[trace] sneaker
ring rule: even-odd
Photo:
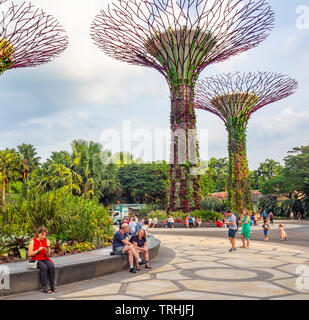
[[[139,265],[143,265],[146,264],[146,261],[142,259],[141,263],[140,261],[139,264]]]
[[[137,272],[134,268],[130,268],[130,272],[136,274]]]
[[[232,247],[229,251],[230,252],[234,251],[233,250]]]

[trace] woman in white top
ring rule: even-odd
[[[147,219],[143,220],[143,222],[142,228],[145,232],[147,237],[150,233],[149,222],[149,221],[150,220]]]
[[[166,228],[174,228],[174,220],[172,216],[170,215],[168,219],[167,220]]]

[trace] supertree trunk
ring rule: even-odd
[[[175,85],[171,87],[171,114],[170,118],[171,122],[171,156],[169,177],[170,181],[170,185],[168,207],[168,211],[175,211],[180,210],[184,212],[189,212],[199,208],[200,199],[199,194],[200,185],[198,171],[198,164],[199,160],[198,147],[196,136],[196,120],[194,104],[194,85]]]
[[[234,210],[239,213],[243,213],[243,209],[252,209],[252,203],[248,163],[247,159],[246,146],[246,124],[236,120],[232,121],[228,124],[226,126],[228,133],[228,150],[229,158],[228,181],[228,198],[231,205]]]

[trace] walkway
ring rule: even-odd
[[[24,294],[3,298],[7,299],[50,299],[69,300],[73,299],[112,300],[123,299],[127,300],[154,299],[200,299],[204,300],[221,299],[229,300],[256,299],[309,299],[309,248],[288,246],[283,242],[278,244],[258,242],[253,242],[251,249],[239,249],[232,253],[228,252],[229,245],[226,239],[210,237],[206,238],[186,235],[181,236],[171,233],[165,233],[157,236],[162,242],[162,247],[158,256],[152,263],[153,270],[149,271],[144,269],[136,275],[124,271],[87,281],[61,286],[59,293],[50,295],[42,294],[38,292]],[[298,267],[301,272],[307,270],[306,276],[302,282],[303,275],[296,274]],[[305,283],[306,289],[301,288]],[[236,244],[240,245],[239,239]]]

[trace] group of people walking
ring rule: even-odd
[[[224,224],[228,226],[229,230],[228,232],[228,236],[231,246],[230,252],[236,251],[236,245],[235,241],[237,232],[239,228],[239,224],[241,224],[241,230],[240,235],[242,242],[242,248],[249,249],[250,245],[250,241],[251,225],[257,225],[257,219],[255,214],[250,215],[249,211],[245,209],[242,214],[238,219],[230,210],[226,212],[227,217],[224,218]],[[268,215],[264,210],[262,213],[263,223],[262,227],[264,234],[264,240],[267,241],[269,240],[269,234],[271,230],[269,220],[271,224],[275,223],[273,222],[274,217],[272,213]],[[280,240],[287,240],[287,234],[283,228],[283,224],[279,224],[279,230]],[[254,219],[251,218],[254,217]]]

